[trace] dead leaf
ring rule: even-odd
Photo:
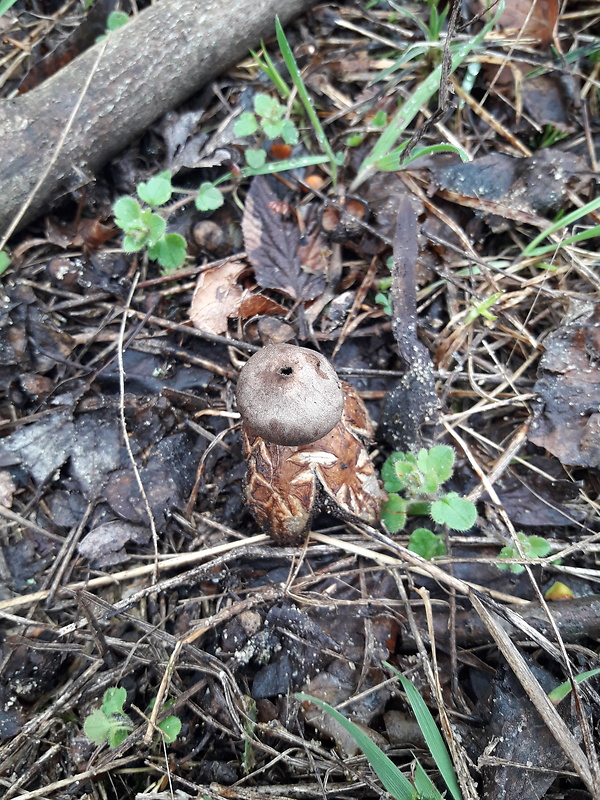
[[[136,525],[119,520],[115,520],[100,525],[93,529],[83,538],[78,547],[80,555],[92,562],[98,567],[104,567],[123,562],[129,558],[125,550],[125,545],[131,541],[141,545],[149,542],[150,532],[147,526]]]
[[[275,193],[265,177],[254,177],[251,188],[247,196],[242,225],[245,248],[254,270],[257,283],[264,288],[276,289],[296,300],[313,300],[324,291],[326,284],[326,260],[324,254],[328,249],[319,229],[315,204],[304,207],[304,222],[305,231],[301,231],[296,221],[286,218],[280,199]]]
[[[518,39],[522,43],[532,43],[536,46],[547,47],[552,41],[554,30],[558,19],[559,7],[558,0],[505,0],[505,7],[499,21],[498,26],[508,38]],[[486,9],[486,3],[479,0],[471,5],[474,13],[484,13]]]
[[[592,467],[596,467],[600,461],[600,324],[600,304],[589,303],[574,303],[560,327],[546,338],[544,355],[541,360],[534,391],[538,392],[540,406],[529,435],[530,441],[554,454],[563,464]]]
[[[190,311],[190,318],[196,329],[215,334],[222,334],[226,332],[229,318],[237,316],[242,298],[242,288],[237,284],[238,279],[246,267],[244,263],[238,260],[232,260],[218,266],[205,271],[200,274],[192,300]]]

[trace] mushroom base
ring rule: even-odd
[[[379,522],[381,505],[387,499],[364,444],[372,437],[373,429],[366,407],[353,387],[343,382],[344,402],[341,420],[326,436],[312,443],[294,447],[278,445],[267,442],[245,425],[241,428],[248,467],[245,484],[246,501],[261,528],[279,545],[295,545],[301,542],[318,510],[323,508],[343,518],[375,525]]]

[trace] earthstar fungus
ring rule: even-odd
[[[317,511],[322,507],[344,518],[376,524],[379,519],[381,502],[386,499],[365,446],[373,434],[373,427],[367,411],[357,392],[350,385],[339,381],[333,368],[323,356],[311,350],[284,344],[268,345],[251,357],[240,373],[237,390],[237,403],[242,419],[242,434],[247,467],[245,486],[246,500],[261,528],[280,545],[293,545],[301,541]]]

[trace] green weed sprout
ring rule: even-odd
[[[130,717],[125,713],[123,707],[127,696],[125,688],[111,687],[104,693],[101,707],[92,712],[84,721],[84,733],[95,745],[101,745],[108,742],[110,748],[116,748],[125,740],[134,727]],[[169,716],[158,724],[165,742],[169,744],[175,741],[181,730],[181,722],[179,718],[174,716]]]
[[[120,11],[112,11],[107,18],[105,34],[101,35],[96,38],[96,43],[103,41],[110,32],[114,31],[127,24],[130,19],[127,13]]]
[[[545,539],[538,536],[528,536],[520,531],[517,535],[523,554],[527,558],[543,558],[550,553],[550,543]],[[509,545],[502,548],[498,556],[499,559],[518,559],[522,557],[517,547],[512,545]],[[496,564],[500,570],[509,571],[516,575],[522,574],[525,570],[524,566],[520,564],[500,564]]]
[[[350,734],[362,751],[387,792],[396,800],[442,800],[442,796],[415,757],[414,766],[414,784],[410,781],[382,750],[373,742],[365,732],[335,709],[322,701],[305,694],[296,694],[297,699],[314,703],[335,719],[346,732]],[[433,759],[453,799],[461,800],[462,796],[448,750],[429,710],[413,684],[409,681],[394,668],[386,664],[398,677],[407,696],[408,701],[420,727]]]
[[[382,520],[389,531],[394,533],[404,528],[408,515],[430,515],[434,522],[446,525],[452,530],[467,531],[476,523],[477,511],[475,505],[455,492],[444,492],[441,485],[453,475],[455,454],[452,448],[446,445],[436,445],[428,450],[423,448],[417,454],[397,452],[392,453],[383,465],[381,475],[390,498],[382,506]],[[442,539],[423,527],[413,532],[408,546],[425,558],[446,554]]]
[[[260,93],[254,96],[254,112],[246,112],[241,115],[234,125],[234,133],[238,136],[249,136],[262,130],[267,138],[274,139],[280,137],[286,144],[293,145],[297,144],[299,140],[298,130],[292,121],[285,118],[286,108],[275,99],[266,94]]]
[[[186,256],[186,241],[180,234],[166,234],[166,220],[152,209],[163,205],[170,200],[173,192],[170,172],[165,171],[146,182],[139,183],[137,193],[141,200],[150,207],[144,209],[134,197],[121,197],[113,206],[115,222],[125,233],[122,245],[124,252],[131,253],[147,248],[149,258],[158,262],[166,273],[172,272],[182,265]]]
[[[126,700],[126,689],[113,687],[105,691],[101,708],[94,711],[84,720],[84,733],[95,745],[102,745],[106,740],[111,748],[119,746],[127,737],[133,728],[133,724],[129,716],[124,713],[123,706]]]

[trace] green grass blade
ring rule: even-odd
[[[325,133],[315,109],[312,104],[293,54],[278,17],[276,17],[276,34],[281,53],[293,82],[315,132],[318,141],[323,151],[327,156],[331,167],[332,181],[335,187],[337,180],[337,161]]]
[[[400,108],[378,139],[370,153],[363,161],[349,191],[354,192],[368,177],[376,171],[376,163],[390,152],[398,139],[417,115],[422,107],[426,105],[435,92],[439,89],[442,73],[441,63],[417,88]],[[477,36],[470,40],[461,43],[455,47],[451,62],[450,73],[454,72],[470,52],[480,44],[491,29],[504,9],[504,4],[502,0],[494,17],[488,22]]]
[[[443,800],[441,795],[417,759],[415,759],[414,781],[418,794],[420,800]]]
[[[353,738],[361,749],[386,790],[396,800],[415,800],[416,794],[414,787],[398,768],[364,732],[338,711],[322,701],[305,694],[296,694],[297,699],[308,701],[315,704],[332,716]]]
[[[7,11],[15,4],[16,0],[0,0],[0,16],[2,15]]]
[[[535,257],[555,250],[560,247],[575,243],[592,238],[600,237],[600,224],[592,228],[581,231],[568,238],[563,240],[559,243],[537,247],[528,254]]]
[[[571,683],[568,681],[560,685],[550,692],[548,696],[552,703],[556,705],[569,694],[572,689]],[[580,683],[587,679],[600,673],[600,668],[595,668],[595,669],[587,671],[575,676],[574,676],[575,683]]]
[[[288,99],[291,94],[291,90],[281,76],[261,41],[263,52],[264,62],[259,55],[252,50],[250,52],[260,68],[269,78],[276,87],[278,91],[283,98]]]
[[[580,219],[589,213],[600,207],[600,197],[598,197],[577,209],[551,225],[543,231],[536,237],[532,241],[522,252],[522,256],[525,257],[533,255],[536,248],[545,238],[566,226]],[[548,249],[554,249],[554,245]],[[584,239],[590,237],[580,237]]]
[[[313,156],[302,156],[281,161],[269,162],[260,167],[255,168],[247,167],[241,168],[242,177],[246,178],[258,175],[272,174],[325,163],[329,161],[328,157],[324,155],[317,155]]]
[[[461,792],[456,777],[450,755],[437,726],[426,704],[413,684],[389,664],[387,666],[394,671],[401,683],[416,719],[422,732],[432,756],[449,790],[455,800],[462,800]]]

